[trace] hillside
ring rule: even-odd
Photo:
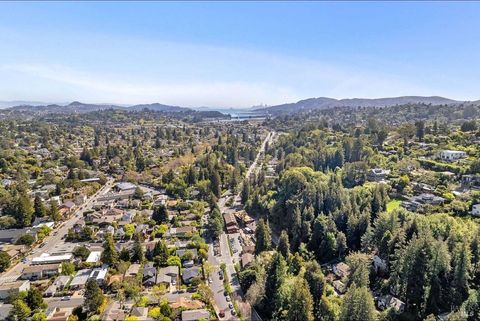
[[[356,98],[336,100],[336,99],[325,97],[304,99],[295,103],[284,104],[262,108],[257,108],[254,110],[259,111],[273,113],[285,113],[315,109],[324,109],[336,107],[385,107],[415,103],[419,103],[436,105],[455,104],[460,104],[463,102],[437,96],[426,97],[422,96],[403,96],[401,97],[382,98],[372,99]]]

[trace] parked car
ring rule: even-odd
[[[226,296],[226,301],[229,302],[231,301],[231,298],[228,296]]]
[[[233,309],[231,309],[231,313],[234,317],[236,315],[236,311]]]
[[[232,303],[230,302],[228,305],[230,309],[234,309],[232,308],[234,307]]]

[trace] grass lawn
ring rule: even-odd
[[[399,207],[401,203],[401,200],[395,199],[393,199],[387,203],[387,206],[386,211],[389,212],[390,212]]]

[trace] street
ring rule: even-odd
[[[89,210],[98,197],[110,190],[114,183],[114,179],[109,178],[106,184],[93,195],[79,208],[74,212],[68,220],[60,224],[60,226],[56,229],[52,230],[51,234],[44,239],[43,242],[32,248],[31,252],[25,257],[27,263],[19,262],[1,275],[1,281],[5,283],[6,282],[15,281],[21,274],[24,268],[29,265],[32,259],[41,255],[41,253],[49,253],[64,242],[62,238],[67,234],[69,229],[71,228],[82,218],[85,211]],[[39,248],[41,244],[44,244],[42,248]]]
[[[262,320],[256,312],[244,298],[237,275],[235,268],[235,263],[239,263],[230,253],[228,236],[225,232],[221,234],[219,241],[220,245],[220,257],[215,257],[213,251],[213,245],[209,244],[209,262],[216,268],[212,276],[212,282],[211,286],[213,293],[217,309],[225,311],[225,316],[219,320],[237,320],[239,318],[231,314],[224,292],[223,281],[220,280],[218,272],[222,263],[226,263],[226,269],[234,297],[242,313],[244,319],[249,320]],[[264,154],[266,145],[271,143],[275,134],[274,132],[269,132],[262,143],[253,163],[249,167],[244,178],[249,178],[252,174],[257,172],[260,158]],[[231,191],[227,191],[222,196],[217,203],[221,213],[231,213],[235,212],[235,204],[239,204],[240,197],[240,193],[234,196],[234,206],[226,206],[227,201],[231,194]],[[233,242],[237,243],[239,234],[230,236],[237,239]],[[238,257],[239,251],[236,256]]]

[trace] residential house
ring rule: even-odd
[[[197,309],[195,310],[188,310],[182,311],[181,318],[182,321],[196,321],[203,320],[207,321],[210,320],[210,313],[205,309]]]
[[[151,287],[155,285],[156,283],[157,271],[156,267],[154,267],[152,262],[148,262],[144,267],[143,274],[143,285]]]
[[[474,216],[480,216],[480,204],[474,204],[472,207],[471,215],[472,214]]]
[[[254,255],[250,253],[243,253],[241,256],[241,264],[242,268],[244,268],[254,260]]]
[[[34,265],[25,267],[22,272],[20,278],[26,280],[37,280],[49,278],[61,272],[61,266],[57,262],[53,264],[39,265]]]
[[[141,265],[139,264],[131,264],[125,272],[125,278],[130,277],[135,278],[138,274],[140,270]]]
[[[404,312],[405,307],[405,303],[397,298],[393,296],[388,294],[380,297],[377,300],[377,305],[380,310],[384,310],[390,308],[397,314],[400,314]]]
[[[23,291],[28,291],[30,288],[30,281],[26,280],[22,281],[19,281],[1,284],[0,287],[0,299],[5,299],[12,295],[18,294],[19,293]]]
[[[192,268],[188,268],[184,269],[182,276],[182,279],[185,284],[189,284],[195,278],[199,277],[200,275],[200,269],[197,267],[190,267]]]
[[[34,265],[39,265],[50,264],[67,262],[71,262],[73,258],[73,254],[69,253],[61,255],[49,255],[48,253],[44,253],[39,257],[33,258],[31,264]]]
[[[446,161],[456,161],[467,157],[467,156],[466,152],[462,151],[448,150],[442,150],[444,151],[440,151],[439,156],[440,159]]]
[[[70,289],[76,291],[84,288],[86,283],[88,280],[92,271],[91,269],[84,269],[78,271],[72,280],[70,284]]]
[[[179,227],[175,228],[175,227],[170,228],[170,232],[169,230],[171,236],[180,237],[180,238],[189,237],[197,231],[195,227],[191,226],[187,226],[183,227]]]
[[[226,213],[222,216],[224,216],[225,223],[227,231],[227,233],[237,233],[239,230],[239,228],[234,214],[232,213]]]
[[[375,169],[370,169],[367,173],[367,178],[369,181],[373,181],[378,182],[383,180],[390,174],[390,170],[378,168],[373,168]]]
[[[345,293],[347,289],[345,284],[340,280],[336,280],[332,282],[332,284],[336,292],[340,295],[344,294]]]
[[[347,277],[349,274],[349,267],[346,263],[342,262],[339,263],[334,265],[333,268],[333,272],[337,277],[342,278]]]
[[[101,257],[102,251],[91,251],[87,259],[86,258],[86,263],[97,263],[99,262]]]

